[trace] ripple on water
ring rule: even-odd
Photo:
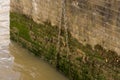
[[[19,73],[14,71],[13,68],[14,61],[14,57],[9,54],[9,49],[8,51],[10,41],[9,38],[9,6],[10,0],[0,0],[0,80],[19,80],[20,73],[19,75]]]
[[[28,55],[29,52],[28,52],[22,48],[17,45],[13,44],[9,49],[9,42],[10,44],[9,35],[9,10],[8,12],[9,8],[9,4],[10,0],[0,0],[0,80],[69,80],[64,77],[64,76],[59,73],[49,65],[43,61],[41,61],[41,60],[37,58],[32,55],[32,57],[29,53]],[[36,0],[33,0],[34,4],[33,3],[35,10],[37,10],[36,5],[37,7]]]

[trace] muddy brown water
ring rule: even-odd
[[[31,54],[30,53],[30,52],[24,49],[15,43],[13,42],[12,41],[9,47],[10,53],[14,58],[14,65],[13,70],[18,73],[19,73],[20,80],[68,80],[67,78],[57,71],[47,63],[39,58],[34,56]]]
[[[1,48],[4,48],[0,50],[0,80],[68,80],[67,78],[60,73],[54,68],[46,62],[42,60],[38,57],[36,57],[30,52],[23,48],[17,44],[13,42],[10,42],[9,46],[5,46]]]
[[[9,19],[10,2],[10,0],[0,0],[0,80],[68,80],[67,78],[60,73],[55,69],[45,62],[39,58],[34,56],[28,51],[22,48],[22,47],[11,41],[9,40],[10,36]]]

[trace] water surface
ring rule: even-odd
[[[10,42],[10,37],[9,18],[10,1],[11,0],[0,0],[0,80],[68,80],[65,77],[55,70],[55,69],[45,62],[41,60],[41,59],[34,56],[30,54],[30,52],[24,49],[15,43],[14,42]],[[34,0],[33,0],[34,2],[36,1]],[[36,5],[35,2],[34,5]]]
[[[68,80],[66,77],[61,74],[48,64],[44,61],[39,58],[34,56],[28,51],[24,49],[15,43],[12,42],[10,45],[10,54],[14,56],[15,60],[14,61],[14,68],[13,68],[15,71],[20,73],[20,80]]]

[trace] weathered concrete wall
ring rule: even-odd
[[[119,25],[120,27],[119,20],[120,13],[119,9],[120,1],[118,0],[110,0],[112,1],[106,0],[96,0],[98,1],[90,0],[68,0],[65,8],[68,10],[66,10],[68,21],[68,26],[73,36],[74,37],[80,41],[80,42],[90,44],[94,47],[97,43],[98,44],[102,45],[105,49],[116,51],[120,56],[120,44]],[[42,22],[49,20],[53,25],[59,25],[61,12],[62,10],[62,0],[11,0],[11,11],[15,11],[19,10],[21,12],[27,15],[32,17],[34,20],[35,21],[39,23]]]
[[[69,22],[71,29],[72,35],[76,38],[83,43],[91,44],[93,46],[97,44],[99,44],[103,46],[104,48],[115,51],[120,55],[120,27],[119,29],[120,23],[119,17],[120,19],[120,10],[119,12],[120,6],[120,1],[118,0],[86,0],[69,0],[68,3],[68,13]]]
[[[117,0],[96,0],[98,1],[92,0],[38,0],[11,0],[11,26],[10,24],[11,30],[11,39],[18,42],[22,44],[22,46],[28,49],[34,53],[36,55],[43,57],[49,62],[54,65],[67,76],[72,80],[95,80],[93,79],[100,80],[119,80],[120,76],[120,59],[119,52],[120,48],[119,36],[120,38],[119,31],[119,11],[118,9],[119,5],[119,1]]]
[[[59,16],[61,15],[59,15],[61,11],[61,0],[11,0],[11,11],[19,11],[27,15],[32,17],[34,20],[35,21],[39,23],[46,21],[46,20],[51,21],[53,25],[56,24],[58,24],[59,20]]]

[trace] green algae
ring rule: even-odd
[[[116,60],[120,58],[114,51],[106,50],[101,46],[100,45],[96,45],[94,48],[94,49],[88,44],[84,45],[76,40],[77,39],[73,38],[69,32],[68,37],[69,50],[70,55],[67,54],[67,50],[65,40],[66,34],[65,36],[65,31],[62,27],[61,33],[61,37],[63,38],[60,42],[60,49],[58,57],[57,58],[59,59],[56,59],[56,54],[58,53],[57,49],[58,37],[58,33],[59,31],[57,26],[52,26],[50,22],[51,21],[47,21],[42,24],[38,24],[33,21],[32,19],[27,17],[27,16],[19,14],[20,13],[11,13],[10,16],[11,17],[10,22],[11,23],[10,26],[11,30],[10,34],[11,36],[11,40],[13,40],[17,42],[37,56],[42,57],[50,63],[54,65],[57,65],[57,69],[61,72],[65,74],[67,76],[72,80],[95,80],[93,79],[100,80],[108,80],[109,78],[109,76],[115,76],[111,78],[114,80],[120,79],[119,78],[118,74],[120,73],[119,70],[119,66],[120,68],[119,62],[116,62]],[[82,51],[81,52],[77,52],[78,49]],[[114,72],[109,75],[110,70],[112,72]],[[106,63],[106,58],[109,61],[107,62]],[[81,54],[81,56],[79,55],[77,54]],[[77,55],[77,57],[74,56]],[[105,66],[106,70],[104,68]],[[107,71],[107,73],[104,72]],[[113,67],[114,65],[114,69]]]

